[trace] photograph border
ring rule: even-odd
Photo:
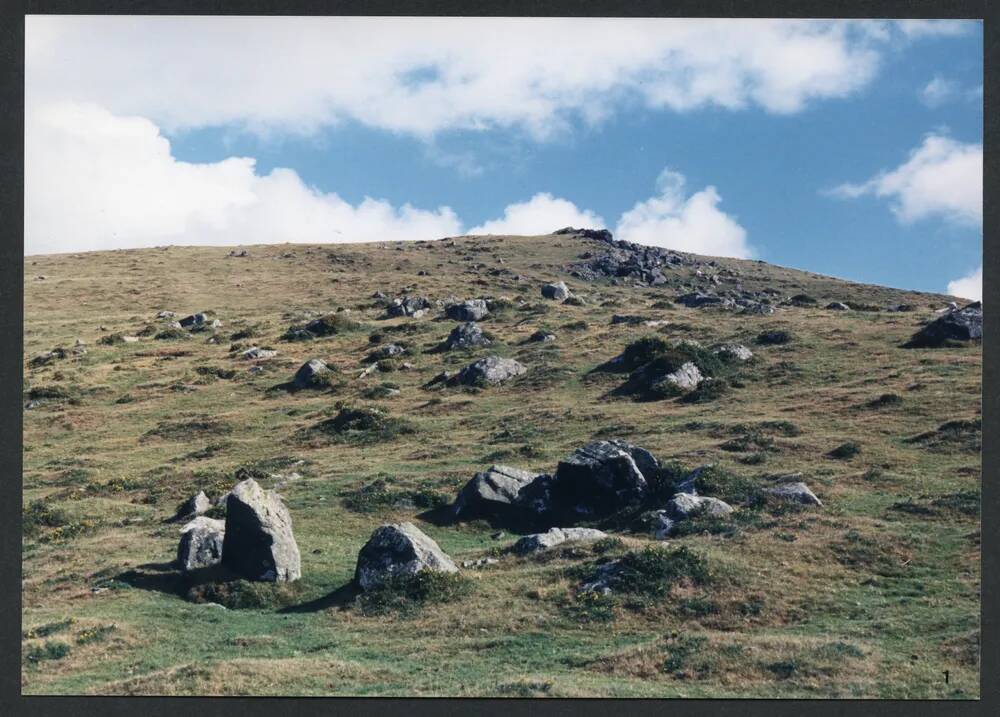
[[[484,715],[600,715],[618,711],[641,715],[658,715],[667,710],[688,715],[840,715],[854,712],[884,715],[1000,715],[1000,654],[998,633],[1000,555],[1000,486],[984,479],[997,475],[998,381],[996,360],[983,361],[982,542],[980,700],[615,699],[609,698],[542,699],[290,697],[78,697],[21,695],[21,517],[23,334],[23,267],[24,15],[29,14],[261,15],[338,15],[606,17],[955,18],[984,19],[984,207],[983,240],[984,302],[1000,306],[1000,258],[995,239],[1000,213],[995,197],[999,178],[996,148],[1000,121],[995,105],[1000,57],[996,3],[961,0],[745,1],[703,0],[613,2],[596,0],[585,2],[507,0],[496,2],[446,0],[321,2],[314,0],[248,0],[200,2],[193,0],[38,0],[24,3],[4,2],[0,13],[0,48],[4,66],[0,82],[0,162],[4,175],[0,190],[0,348],[0,459],[0,605],[6,618],[0,629],[0,715],[134,715],[176,715],[180,711],[248,717],[280,714],[423,715],[479,714]],[[1000,323],[996,311],[985,315],[984,357],[996,358]]]

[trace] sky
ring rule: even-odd
[[[26,18],[25,147],[25,251],[27,255],[169,245],[230,245],[413,240],[482,233],[542,235],[564,226],[607,227],[620,239],[709,255],[752,258],[863,282],[982,298],[983,33],[980,21],[865,21],[475,18],[354,18],[30,16]]]

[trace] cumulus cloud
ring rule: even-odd
[[[830,195],[842,198],[855,198],[866,195],[889,199],[892,211],[901,222],[908,223],[936,215],[961,225],[982,226],[983,172],[983,144],[962,143],[944,135],[928,134],[918,148],[912,151],[907,161],[895,169],[884,171],[865,182],[859,184],[845,183],[829,191]]]
[[[735,110],[757,107],[773,113],[796,113],[813,101],[847,96],[867,86],[877,71],[882,52],[892,39],[961,30],[961,24],[742,19],[235,17],[101,16],[28,16],[26,24],[26,96],[29,104],[68,99],[98,103],[116,114],[144,116],[169,132],[195,127],[235,125],[257,132],[289,131],[308,132],[346,120],[426,138],[444,130],[520,129],[541,140],[561,132],[573,119],[596,125],[626,106],[686,111],[707,106]]]
[[[208,164],[180,162],[172,156],[169,142],[152,122],[141,117],[118,117],[96,105],[65,102],[34,108],[25,129],[25,252],[30,254],[175,244],[218,244],[300,242],[344,242],[433,238],[460,233],[460,221],[448,206],[429,211],[405,205],[397,208],[384,201],[368,198],[357,205],[305,185],[293,170],[277,169],[266,175],[257,174],[253,158],[232,158]]]
[[[689,196],[685,196],[685,178],[679,173],[666,168],[657,180],[658,195],[637,204],[619,218],[615,233],[618,238],[633,242],[707,255],[746,258],[754,257],[754,251],[747,242],[745,229],[733,218],[718,208],[721,198],[714,186],[709,186]]]
[[[968,275],[959,279],[949,282],[947,286],[947,293],[954,296],[975,300],[982,300],[982,265]]]
[[[567,226],[591,228],[604,228],[605,224],[602,218],[589,210],[581,210],[572,202],[543,192],[535,194],[529,201],[507,205],[501,218],[490,220],[469,230],[467,234],[499,234],[530,235],[545,234]]]

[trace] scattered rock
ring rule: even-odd
[[[386,344],[371,351],[366,360],[372,362],[403,355],[406,351],[403,347],[396,344]]]
[[[240,353],[240,357],[245,360],[266,360],[272,358],[277,355],[278,351],[254,346]]]
[[[460,303],[452,304],[446,307],[445,312],[447,317],[457,321],[468,322],[473,322],[478,321],[484,318],[489,314],[489,310],[486,301],[481,299],[469,299]]]
[[[607,534],[600,530],[585,528],[551,528],[547,532],[524,536],[514,544],[513,550],[520,554],[525,554],[545,550],[560,544],[567,542],[594,540],[607,537]]]
[[[38,367],[46,365],[56,360],[66,359],[66,350],[58,346],[50,351],[44,352],[32,358],[29,362],[29,366],[34,367]]]
[[[542,330],[537,330],[529,337],[528,341],[534,343],[543,343],[555,341],[557,337],[553,334]]]
[[[462,568],[469,569],[480,569],[497,563],[499,561],[495,558],[489,557],[485,557],[474,560],[466,560],[461,563]]]
[[[687,391],[695,389],[703,381],[703,376],[695,364],[691,362],[686,362],[673,372],[666,375],[662,380],[674,386],[683,391]]]
[[[691,493],[676,493],[666,506],[666,515],[675,521],[687,519],[696,514],[702,514],[711,517],[723,517],[732,513],[733,509],[730,505],[716,498],[696,495]]]
[[[199,327],[209,322],[206,314],[202,313],[196,313],[183,318],[178,322],[180,328],[186,328]]]
[[[295,388],[300,389],[319,388],[324,386],[323,376],[331,372],[326,362],[318,358],[314,358],[303,364],[296,372],[292,380],[292,384]]]
[[[212,503],[204,491],[200,492],[190,497],[179,506],[175,514],[171,520],[177,522],[197,516],[199,516],[211,509]]]
[[[448,379],[448,383],[452,385],[458,384],[475,386],[480,385],[498,385],[512,378],[525,373],[527,368],[514,359],[500,357],[494,355],[477,360],[465,367],[454,376]]]
[[[766,492],[769,495],[785,501],[796,502],[807,505],[814,505],[822,507],[822,503],[818,497],[814,494],[804,482],[789,482],[767,489]]]
[[[274,491],[265,491],[250,477],[235,486],[228,495],[227,501],[223,561],[236,572],[251,580],[262,581],[291,582],[301,577],[300,553],[293,534],[290,514],[279,496]]]
[[[676,298],[674,302],[690,308],[700,308],[708,306],[719,306],[723,308],[731,308],[735,305],[732,299],[712,294],[707,294],[700,292],[687,293]]]
[[[562,300],[566,299],[571,295],[569,290],[564,281],[560,281],[555,283],[544,284],[541,288],[541,295],[545,298],[556,300]]]
[[[210,567],[220,564],[222,560],[225,532],[225,521],[199,516],[184,526],[181,530],[181,538],[178,546],[177,561],[182,571],[187,572]]]
[[[742,362],[747,361],[753,358],[753,354],[751,350],[742,344],[731,343],[718,346],[712,352],[728,361],[738,361]]]
[[[827,304],[825,308],[829,310],[840,311],[849,311],[850,307],[846,304],[841,302],[832,302]]]
[[[477,324],[473,322],[465,322],[454,327],[447,338],[444,343],[444,348],[449,349],[478,347],[491,345],[492,341],[485,335],[481,327]]]
[[[405,522],[397,524],[388,524],[377,528],[359,553],[355,573],[355,581],[360,588],[366,591],[380,585],[392,575],[413,575],[425,570],[452,573],[459,571],[451,558],[442,551],[436,542],[411,523]]]
[[[387,308],[386,312],[389,317],[409,317],[418,318],[424,315],[431,306],[431,303],[424,297],[404,297],[393,299]]]

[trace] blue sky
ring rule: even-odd
[[[605,58],[579,59],[589,45],[538,51],[557,20],[499,28],[502,43],[485,49],[450,40],[479,26],[439,25],[441,55],[411,44],[412,27],[401,20],[309,28],[260,18],[260,27],[188,18],[158,25],[155,18],[116,23],[102,18],[39,18],[28,24],[26,167],[26,253],[165,244],[418,239],[481,229],[497,233],[544,233],[569,223],[604,224],[623,238],[709,254],[745,256],[856,280],[933,291],[952,290],[974,299],[981,293],[982,32],[980,23],[758,25],[723,21],[704,27],[645,21],[576,25],[613,45]],[[275,44],[276,64],[252,59],[261,42]],[[339,58],[327,46],[362,39]],[[215,53],[194,48],[198,35]]]

